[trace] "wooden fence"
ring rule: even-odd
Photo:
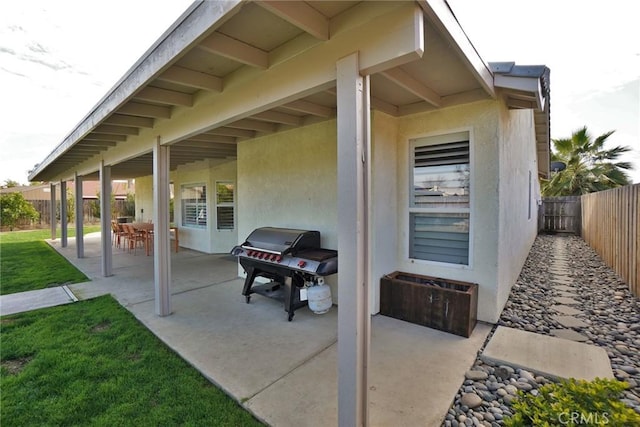
[[[635,296],[640,296],[640,184],[635,184],[620,188],[588,194],[582,196],[582,237],[619,276],[628,284],[631,291]]]
[[[538,220],[538,230],[543,232],[562,233],[572,233],[580,236],[581,228],[581,200],[580,196],[565,196],[561,197],[543,197],[542,204],[539,209]]]

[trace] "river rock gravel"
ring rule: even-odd
[[[607,351],[615,377],[630,384],[630,389],[625,392],[623,402],[640,413],[640,302],[629,291],[627,286],[580,237],[557,235],[540,235],[536,239],[501,315],[498,325],[514,328],[546,335],[554,335],[559,330],[569,329],[573,335],[582,335],[582,342],[602,347]],[[502,425],[505,417],[512,415],[511,406],[519,389],[536,395],[539,387],[552,381],[524,370],[506,366],[491,366],[478,358],[469,370],[441,426],[481,426],[494,427]],[[558,322],[559,313],[551,307],[559,303],[557,298],[570,298],[572,308],[578,311],[572,315],[586,326],[567,328]],[[567,267],[563,272],[550,267],[560,256]]]

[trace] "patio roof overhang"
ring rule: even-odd
[[[325,1],[290,2],[229,0],[222,2],[196,1],[184,13],[79,123],[63,141],[30,173],[29,180],[54,181],[67,179],[77,173],[88,178],[97,177],[97,167],[101,161],[110,166],[113,179],[152,175],[152,144],[160,134],[163,144],[171,145],[170,168],[204,159],[219,163],[235,158],[237,142],[334,118],[336,114],[335,59],[357,50],[361,53],[361,73],[371,75],[371,107],[396,117],[496,97],[493,71],[481,59],[464,33],[444,0],[427,0],[399,2]],[[380,63],[378,56],[394,49],[395,61]],[[237,102],[253,92],[252,102]],[[150,140],[146,149],[141,140]]]

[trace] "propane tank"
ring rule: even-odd
[[[308,306],[315,314],[323,314],[328,312],[332,305],[331,290],[329,286],[325,284],[323,278],[318,278],[317,283],[309,287],[307,295],[308,297]]]

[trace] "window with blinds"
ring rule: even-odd
[[[219,230],[234,230],[234,204],[235,188],[233,182],[216,182],[216,206],[217,228]]]
[[[182,226],[200,227],[203,228],[207,226],[207,214],[206,185],[185,185],[181,187],[182,219]]]
[[[409,258],[465,265],[469,264],[470,183],[470,149],[468,132],[459,133],[411,140],[411,181],[409,215]]]

